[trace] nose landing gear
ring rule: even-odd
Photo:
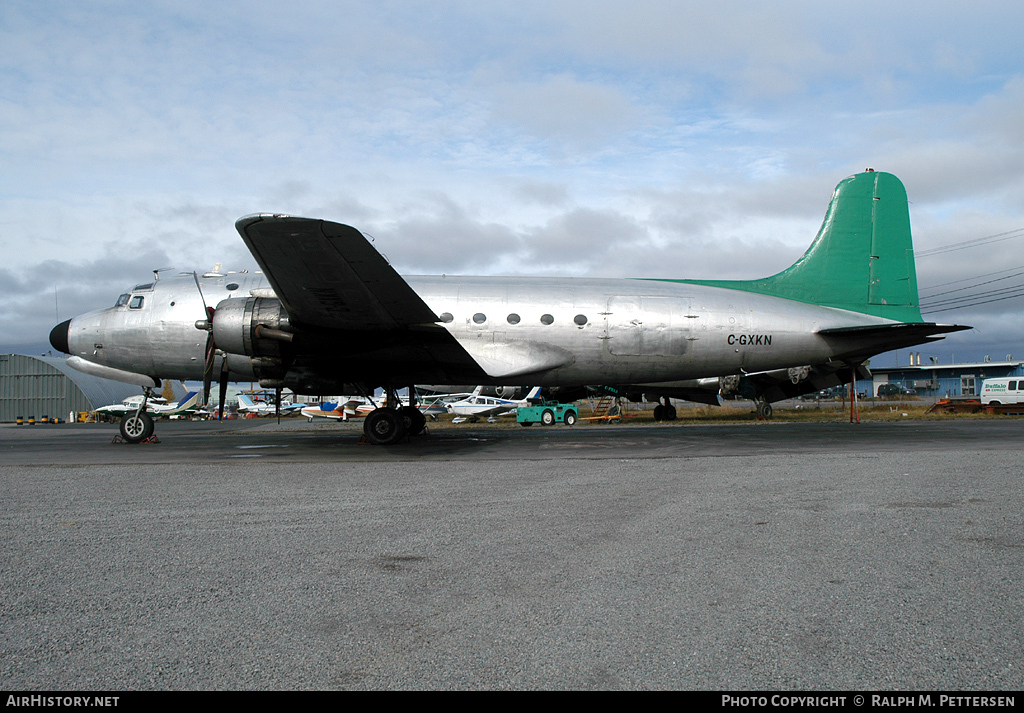
[[[136,412],[128,412],[122,418],[120,424],[120,431],[123,441],[134,444],[141,443],[152,438],[155,427],[153,418],[146,411],[146,406],[148,399],[151,395],[150,387],[144,387],[142,400]]]

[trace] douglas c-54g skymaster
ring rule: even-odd
[[[837,186],[818,234],[804,256],[783,272],[758,280],[611,279],[400,276],[356,228],[327,221],[270,214],[243,216],[235,225],[269,283],[261,275],[184,273],[137,286],[111,307],[65,321],[52,330],[49,341],[79,370],[152,388],[165,378],[204,380],[207,394],[215,374],[223,392],[229,380],[257,380],[265,389],[287,387],[300,394],[369,393],[382,386],[390,397],[366,418],[363,432],[373,443],[390,444],[422,430],[424,419],[414,405],[401,405],[395,391],[414,384],[516,384],[568,388],[598,385],[665,398],[659,416],[673,418],[669,397],[716,403],[718,393],[738,389],[758,400],[762,413],[776,400],[868,376],[861,363],[874,354],[923,343],[966,327],[925,322],[920,313],[906,191],[895,175],[870,170],[845,179]],[[152,420],[142,409],[123,418],[122,433],[132,442],[152,434]]]

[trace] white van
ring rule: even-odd
[[[993,404],[997,405],[1004,404],[1013,404],[1024,403],[1024,377],[987,378],[983,382],[981,392],[981,401],[983,405]]]

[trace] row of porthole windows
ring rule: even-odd
[[[574,323],[581,327],[586,325],[589,320],[584,314],[577,314],[574,318]],[[516,313],[510,313],[506,318],[508,323],[514,325],[518,324],[522,321],[520,315]],[[487,316],[482,313],[475,313],[472,318],[475,324],[482,324],[487,321]],[[554,323],[554,317],[550,314],[543,314],[540,318],[540,322],[545,325],[550,325]],[[449,312],[445,312],[440,315],[440,321],[444,323],[452,323],[455,317]]]

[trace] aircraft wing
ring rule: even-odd
[[[358,230],[349,226],[322,220],[277,215],[260,214],[243,217],[236,222],[236,228],[261,267],[292,320],[309,326],[348,330],[387,330],[410,325],[437,323],[438,318],[404,280]]]
[[[858,380],[865,381],[871,378],[870,371],[862,365],[849,365],[838,362],[830,364],[825,364],[755,373],[742,376],[738,385],[738,392],[747,398],[756,398],[759,394],[769,403],[812,393],[851,382],[854,374]]]
[[[122,416],[130,411],[134,412],[138,409],[135,407],[129,407],[122,404],[114,404],[110,405],[104,406],[95,409],[96,412],[119,416]]]
[[[502,415],[516,408],[515,405],[502,404],[494,406],[494,407],[473,413],[474,416],[481,417],[489,417]]]
[[[384,378],[399,372],[422,381],[436,380],[479,383],[491,381],[484,369],[440,323],[437,316],[356,228],[323,220],[264,214],[239,218],[236,228],[261,267],[289,315],[291,322],[318,333],[315,338],[322,344],[342,345],[336,350],[314,361],[295,366],[314,374],[352,370]]]

